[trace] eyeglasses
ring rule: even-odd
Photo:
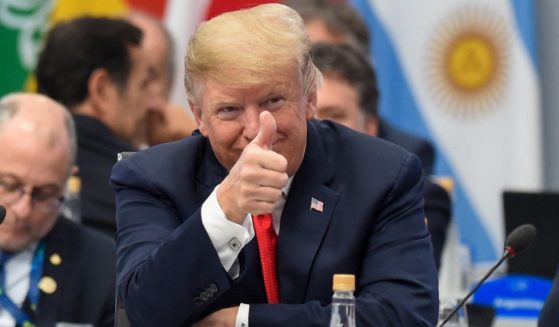
[[[64,200],[64,196],[59,196],[60,188],[54,185],[37,188],[33,188],[30,192],[25,190],[23,182],[13,175],[0,175],[0,202],[7,206],[11,205],[19,201],[25,195],[31,196],[32,203],[32,207],[40,210],[46,213],[54,211],[60,207]]]

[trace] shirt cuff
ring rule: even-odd
[[[228,273],[235,263],[238,265],[237,257],[243,247],[251,241],[254,236],[254,231],[250,215],[246,216],[242,226],[227,219],[217,199],[216,191],[217,186],[203,204],[201,210],[201,215],[202,223],[219,257],[221,264]],[[239,269],[233,269],[237,276]]]
[[[235,327],[247,327],[249,326],[248,321],[250,305],[242,303],[239,306],[235,324]]]

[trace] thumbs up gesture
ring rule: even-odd
[[[252,140],[251,145],[255,145],[265,149],[272,150],[272,143],[276,134],[277,126],[274,118],[271,113],[267,111],[263,111],[259,116],[260,120],[260,128],[259,132],[256,137]]]
[[[277,126],[274,118],[271,113],[264,111],[259,115],[260,128],[257,135],[244,149],[238,160],[231,169],[228,175],[219,186],[217,190],[217,198],[220,205],[229,220],[241,224],[248,213],[255,214],[271,213],[275,208],[282,195],[282,188],[288,183],[287,166],[287,160],[281,155],[272,150],[272,146],[276,133]]]

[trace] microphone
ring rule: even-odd
[[[445,325],[479,288],[489,277],[506,259],[514,257],[519,253],[527,249],[534,241],[537,235],[536,228],[531,224],[525,224],[516,228],[510,233],[505,242],[504,254],[501,258],[485,275],[476,285],[453,309],[443,320],[437,327],[441,327]]]
[[[6,215],[6,208],[4,206],[0,205],[0,224],[3,223],[4,220]]]

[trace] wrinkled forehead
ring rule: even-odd
[[[15,151],[19,149],[23,152],[28,151],[35,151],[43,153],[44,156],[50,156],[55,154],[63,156],[67,156],[70,161],[71,143],[63,112],[59,110],[52,110],[52,108],[31,108],[22,106],[11,120],[4,123],[0,128],[0,146],[4,152],[11,149]],[[34,163],[39,164],[40,162]]]
[[[53,137],[54,135],[47,135],[43,133],[38,133],[33,135],[28,133],[14,133],[15,130],[6,129],[0,132],[0,173],[10,174],[20,179],[24,182],[36,185],[45,185],[49,184],[58,185],[62,188],[66,179],[71,171],[71,156],[67,139]]]

